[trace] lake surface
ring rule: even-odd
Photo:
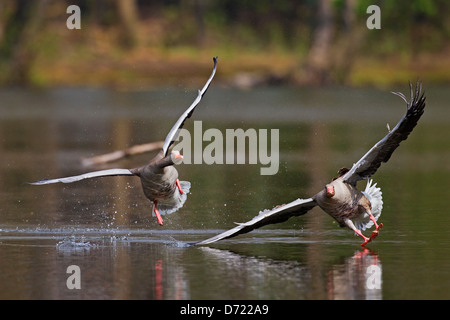
[[[341,228],[318,207],[306,215],[208,246],[199,247],[188,244],[205,239],[250,219],[263,209],[313,195],[335,176],[338,169],[350,166],[387,133],[386,123],[393,128],[405,111],[404,102],[388,91],[410,92],[407,86],[384,90],[335,87],[329,88],[299,88],[272,87],[241,91],[213,84],[185,128],[193,133],[194,121],[201,121],[203,132],[212,128],[224,133],[228,129],[279,129],[279,166],[276,175],[260,175],[261,164],[182,164],[177,167],[181,180],[191,181],[191,192],[184,207],[174,214],[164,216],[164,226],[159,226],[141,189],[139,179],[134,177],[112,177],[82,181],[77,183],[32,186],[25,183],[45,178],[63,177],[106,168],[132,168],[145,164],[155,153],[141,154],[112,163],[90,167],[83,167],[81,159],[144,143],[162,140],[178,117],[196,96],[195,89],[172,88],[141,92],[123,92],[104,89],[70,88],[43,90],[1,89],[0,94],[0,299],[7,299],[284,299],[450,299],[450,214],[448,206],[450,173],[450,91],[448,87],[424,87],[427,95],[426,111],[418,126],[373,177],[382,189],[384,206],[380,220],[384,225],[379,236],[365,248],[360,247],[361,239],[348,230]],[[203,149],[211,142],[203,141]]]

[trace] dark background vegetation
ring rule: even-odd
[[[211,56],[219,55],[221,62],[218,81],[243,86],[285,83],[300,85],[344,84],[349,85],[385,85],[417,79],[438,83],[448,82],[450,72],[450,2],[445,0],[304,0],[300,1],[288,0],[275,1],[267,0],[173,0],[165,1],[147,0],[69,0],[1,0],[0,5],[0,85],[59,86],[63,85],[108,86],[137,89],[177,83],[198,84],[211,66]],[[68,15],[65,8],[76,3],[81,9],[81,30],[70,30],[65,26]],[[370,15],[365,11],[373,3],[381,8],[381,29],[369,30],[365,24]]]

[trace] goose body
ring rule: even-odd
[[[328,184],[325,189],[313,196],[313,198],[316,202],[318,206],[332,217],[338,222],[340,226],[345,226],[347,219],[353,220],[365,212],[370,211],[371,205],[369,200],[362,192],[352,185],[345,182],[341,179],[337,179]],[[331,196],[326,190],[330,188],[334,189],[334,195]]]

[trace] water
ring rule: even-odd
[[[0,299],[446,299],[450,298],[450,243],[447,184],[450,179],[449,91],[447,87],[426,87],[427,109],[417,128],[373,178],[383,190],[384,208],[380,220],[384,225],[379,237],[364,250],[359,246],[361,240],[346,229],[342,229],[318,208],[303,216],[206,247],[196,247],[189,244],[209,237],[250,219],[261,210],[314,194],[344,166],[350,166],[386,133],[386,123],[393,127],[403,114],[404,106],[401,100],[386,90],[337,88],[318,89],[270,88],[242,91],[217,86],[213,86],[185,128],[193,131],[193,120],[202,120],[203,129],[279,129],[280,164],[278,174],[271,176],[260,176],[260,164],[218,165],[195,164],[178,166],[180,178],[192,182],[191,193],[184,207],[178,212],[164,217],[164,227],[159,226],[141,189],[138,178],[131,177],[111,177],[64,185],[30,186],[26,182],[114,167],[132,168],[144,164],[154,154],[144,154],[93,168],[81,166],[81,158],[102,154],[134,145],[163,139],[177,117],[196,96],[192,90],[164,89],[145,92],[121,92],[99,89],[76,88],[39,91],[14,89],[2,90],[0,96]],[[73,275],[68,268],[75,265],[80,269],[80,289],[69,289],[67,281]],[[392,89],[407,92],[407,86]]]

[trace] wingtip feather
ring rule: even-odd
[[[33,185],[39,185],[46,184],[52,179],[43,179],[33,182],[26,182],[26,184]]]

